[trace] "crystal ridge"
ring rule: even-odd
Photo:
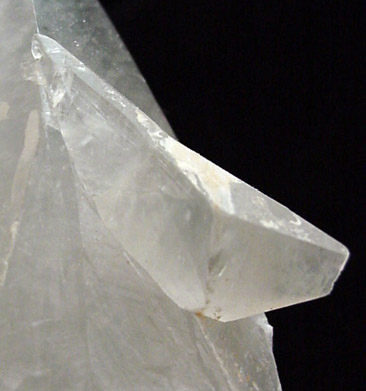
[[[327,295],[347,261],[348,249],[286,208],[179,143],[130,55],[97,2],[93,0],[3,0],[0,6],[0,135],[0,391],[103,391],[110,390],[281,391],[272,349],[272,329],[262,312]]]
[[[348,256],[348,249],[286,208],[187,148],[164,132],[159,126],[127,99],[101,80],[56,42],[39,34],[32,44],[37,48],[52,118],[52,125],[60,131],[81,182],[92,199],[103,222],[121,244],[149,273],[173,301],[183,308],[223,321],[233,320],[319,297],[329,293]],[[93,107],[99,107],[99,111],[93,111]]]

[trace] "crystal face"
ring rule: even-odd
[[[330,291],[348,256],[345,247],[282,206],[179,143],[123,44],[95,0],[2,0],[0,6],[0,166],[0,391],[201,390],[258,390],[269,391],[281,389],[272,352],[272,330],[262,312],[325,295]]]
[[[172,135],[172,130],[161,110],[150,91],[143,77],[137,68],[129,52],[96,0],[34,0],[34,6],[39,33],[46,35],[55,40],[115,89],[137,105],[141,109],[149,115],[163,130]]]
[[[149,273],[173,301],[185,309],[224,321],[234,320],[325,295],[330,291],[347,257],[347,250],[342,245],[282,206],[184,146],[161,130],[154,122],[133,104],[106,84],[56,42],[39,34],[33,41],[33,54],[38,61],[40,78],[48,106],[47,121],[61,133],[77,175],[94,204],[103,222],[117,240]]]

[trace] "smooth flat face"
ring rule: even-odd
[[[1,39],[0,52],[0,286],[6,275],[8,266],[8,257],[12,250],[16,234],[20,209],[26,186],[26,181],[29,169],[27,164],[32,157],[37,143],[39,128],[39,115],[41,108],[41,102],[38,88],[35,84],[24,79],[23,73],[27,70],[29,64],[34,62],[29,48],[32,42],[32,37],[37,31],[31,2],[19,2],[1,1],[0,6],[0,35]]]

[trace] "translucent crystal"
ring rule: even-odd
[[[1,0],[0,6],[0,217],[0,391],[42,391],[229,390],[266,391],[281,390],[272,353],[272,330],[261,312],[322,296],[330,291],[348,256],[346,248],[287,209],[182,145],[174,139],[171,129],[124,46],[95,0]]]
[[[139,71],[126,47],[96,0],[33,0],[39,33],[44,34],[55,40],[81,61],[90,69],[118,91],[132,101],[161,127],[166,132],[173,135],[171,128],[149,89],[148,85]]]
[[[329,293],[348,256],[346,248],[287,209],[182,145],[164,132],[138,108],[89,71],[74,57],[53,40],[38,35],[33,42],[33,53],[38,59],[50,113],[47,120],[60,131],[83,186],[94,202],[103,222],[121,244],[150,274],[173,300],[183,308],[225,321],[237,319],[322,296]]]
[[[80,181],[56,122],[51,120],[66,97],[61,87],[64,76],[68,80],[69,70],[61,70],[49,85],[39,68],[43,58],[37,50],[37,44],[33,43],[33,54],[38,60],[38,64],[31,58],[31,38],[37,31],[31,2],[27,0],[2,0],[0,7],[0,127],[0,391],[94,391],[229,390],[281,390],[272,353],[272,331],[263,315],[225,324],[182,310],[166,296],[160,288],[113,237],[100,218],[93,201]],[[49,105],[46,92],[52,91],[55,107]],[[85,75],[90,71],[83,65]]]

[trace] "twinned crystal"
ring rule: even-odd
[[[126,49],[95,0],[3,0],[0,6],[0,217],[0,391],[42,391],[229,390],[281,390],[272,353],[272,331],[263,312],[329,294],[349,255],[346,248],[295,214],[176,141],[172,131]]]

